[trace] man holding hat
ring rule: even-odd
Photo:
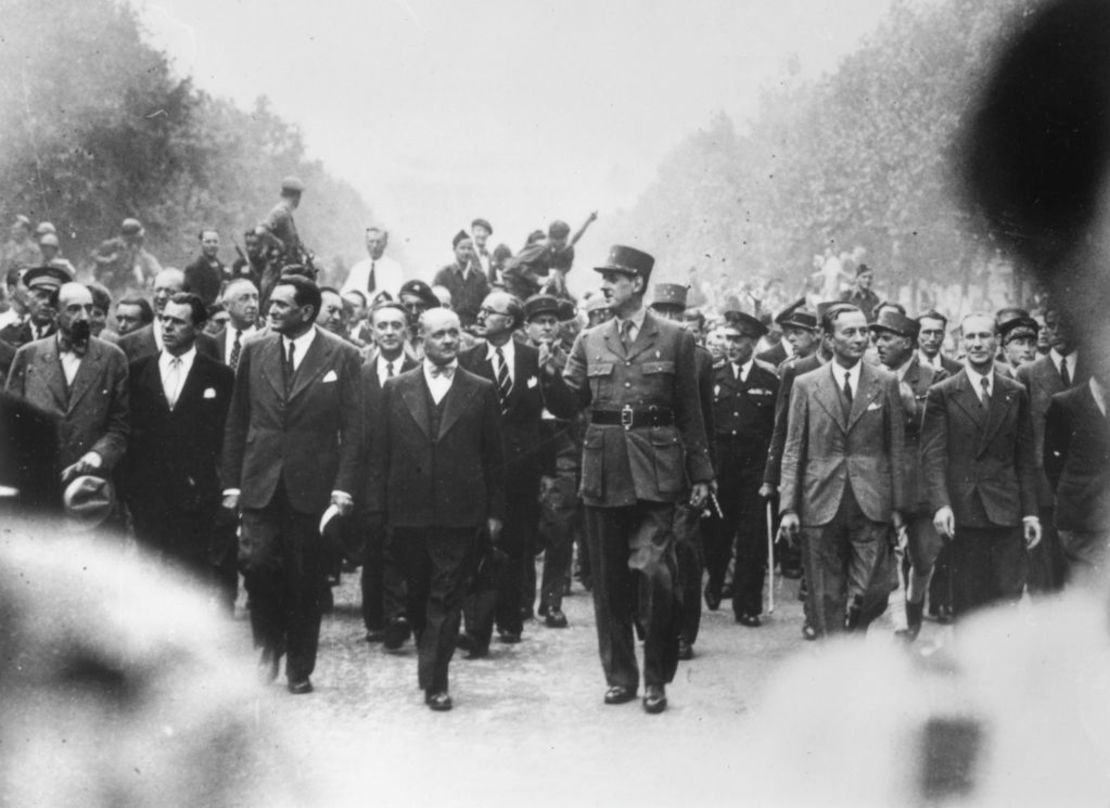
[[[474,247],[471,235],[461,229],[452,239],[455,261],[439,270],[435,276],[432,284],[445,287],[451,294],[454,309],[458,314],[464,330],[473,327],[477,319],[479,309],[490,290],[489,284],[485,275],[474,267]]]
[[[700,629],[702,582],[705,555],[701,527],[701,509],[695,509],[680,503],[676,506],[675,545],[681,592],[682,611],[679,641],[679,658],[685,660],[692,659],[694,646]],[[656,283],[650,310],[671,321],[681,324],[689,330],[685,317],[687,306],[688,286],[669,283]],[[707,439],[713,434],[714,364],[712,355],[702,346],[695,344],[696,369],[700,403]]]
[[[591,409],[584,445],[581,490],[585,505],[600,656],[609,688],[604,697],[607,704],[622,704],[635,698],[639,682],[633,626],[636,622],[644,632],[644,710],[653,714],[666,708],[665,685],[672,681],[677,665],[676,563],[673,543],[674,507],[684,500],[696,509],[703,506],[714,482],[697,387],[694,340],[688,331],[646,311],[642,301],[654,264],[654,257],[632,247],[613,246],[606,264],[595,269],[602,274],[602,291],[616,318],[579,335],[563,375],[583,406]],[[547,354],[541,350],[540,363],[551,373]]]
[[[881,363],[897,376],[905,418],[904,449],[901,460],[906,494],[906,551],[909,555],[910,571],[906,587],[906,628],[897,632],[910,642],[916,639],[922,624],[924,599],[943,542],[934,527],[920,468],[920,442],[926,397],[929,387],[948,377],[947,371],[922,364],[918,357],[917,342],[920,323],[892,309],[884,309],[870,329]],[[879,586],[874,594],[884,601],[889,592],[878,592]]]
[[[775,404],[780,382],[772,366],[754,358],[754,347],[768,330],[757,318],[741,311],[726,311],[722,331],[725,340],[726,362],[715,370],[713,389],[716,457],[720,503],[724,517],[713,521],[706,549],[706,564],[710,574],[705,599],[712,609],[719,603],[726,570],[735,545],[736,560],[732,602],[736,622],[749,627],[759,627],[765,567],[774,560],[768,559],[766,509],[760,494],[765,462],[774,428]]]

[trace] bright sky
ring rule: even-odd
[[[279,3],[257,0],[145,0],[142,16],[155,44],[171,53],[180,74],[192,74],[200,87],[250,106],[258,95],[268,95],[279,115],[301,126],[311,155],[358,188],[396,241],[403,241],[411,272],[424,278],[450,259],[450,237],[478,215],[494,224],[493,244],[503,240],[516,252],[529,231],[560,217],[576,228],[591,210],[610,211],[633,204],[668,151],[722,109],[740,123],[753,111],[761,87],[775,78],[792,55],[798,55],[805,76],[828,70],[875,27],[890,0],[532,0],[307,0]],[[587,238],[578,250],[583,261],[602,257],[606,247]]]

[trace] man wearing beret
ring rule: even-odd
[[[693,647],[699,633],[701,613],[702,579],[705,561],[701,511],[681,503],[676,506],[675,546],[678,565],[682,612],[679,642],[679,659],[686,660],[693,658]],[[680,323],[690,331],[686,319],[688,286],[670,283],[656,283],[654,289],[651,311],[673,322]],[[714,362],[708,350],[696,343],[695,352],[699,398],[707,439],[713,434]],[[713,446],[709,444],[711,459]]]
[[[632,247],[613,246],[605,265],[596,269],[602,276],[602,289],[615,318],[578,336],[563,376],[591,416],[584,441],[581,492],[585,505],[600,655],[608,686],[604,702],[618,705],[635,699],[639,682],[633,623],[642,627],[644,638],[644,710],[653,714],[666,709],[665,685],[672,681],[677,665],[676,565],[673,533],[675,505],[686,500],[695,509],[703,507],[714,481],[698,393],[693,335],[681,327],[649,313],[642,302],[655,258]],[[541,366],[549,357],[541,350]]]
[[[766,326],[753,316],[739,311],[727,311],[722,329],[725,340],[726,362],[715,370],[713,389],[715,440],[720,502],[724,518],[713,520],[706,553],[709,577],[705,598],[711,607],[718,603],[726,569],[735,547],[736,562],[733,595],[733,609],[736,622],[749,627],[759,627],[765,568],[768,564],[766,509],[759,493],[766,459],[774,427],[775,402],[780,382],[771,366],[754,358],[754,346],[767,332]]]
[[[912,642],[917,637],[922,624],[924,600],[942,544],[941,538],[934,528],[920,471],[920,439],[927,391],[931,385],[947,378],[947,371],[921,364],[917,352],[917,337],[920,327],[918,321],[905,316],[892,309],[885,309],[871,327],[873,338],[881,363],[898,377],[905,421],[904,451],[901,458],[906,495],[905,527],[906,547],[910,563],[910,572],[906,588],[906,628],[898,631],[899,635]],[[874,593],[884,604],[890,592],[878,585]]]
[[[466,231],[459,231],[452,240],[455,261],[439,270],[435,276],[433,285],[443,286],[451,293],[453,308],[458,314],[464,330],[472,328],[476,322],[479,309],[490,290],[488,281],[485,275],[474,267],[474,250],[472,238]]]

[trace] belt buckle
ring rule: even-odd
[[[630,405],[626,404],[620,411],[620,419],[621,425],[626,432],[632,428],[634,412]]]

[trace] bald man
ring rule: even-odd
[[[452,701],[448,691],[448,666],[456,645],[464,587],[482,542],[498,543],[505,512],[504,472],[500,407],[496,385],[458,366],[461,324],[455,312],[434,308],[421,315],[425,356],[422,366],[386,380],[382,390],[377,423],[370,432],[366,506],[371,522],[389,527],[403,563],[407,585],[407,614],[418,644],[418,681],[430,709],[439,711],[451,710]]]

